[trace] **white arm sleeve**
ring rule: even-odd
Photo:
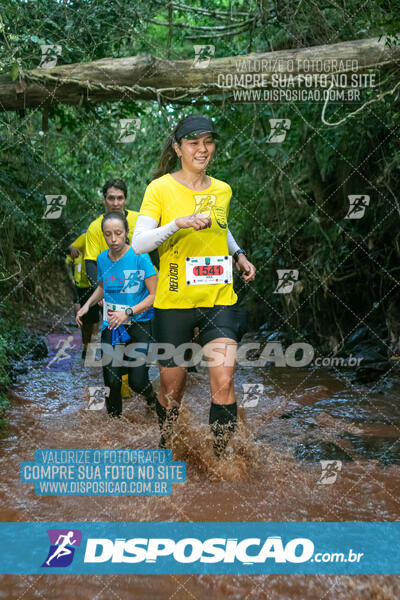
[[[228,244],[228,250],[230,255],[233,255],[240,247],[235,240],[232,234],[228,228],[227,240]]]
[[[179,230],[179,229],[174,220],[164,226],[158,227],[158,223],[156,219],[145,215],[139,215],[136,224],[132,239],[132,248],[136,254],[148,253],[157,248],[170,237]]]
[[[177,232],[179,229],[174,220],[161,227],[157,227],[158,223],[156,219],[145,215],[140,215],[137,220],[132,239],[132,248],[136,254],[140,254],[150,252],[156,249],[172,235]],[[240,248],[229,229],[227,236],[229,254],[232,255]]]

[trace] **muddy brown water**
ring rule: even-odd
[[[312,521],[397,521],[400,514],[400,384],[394,380],[378,392],[364,386],[355,386],[324,370],[262,368],[254,369],[238,368],[234,386],[239,401],[243,395],[242,383],[261,383],[265,387],[257,407],[240,409],[241,424],[226,459],[218,465],[213,456],[208,428],[209,391],[207,374],[204,369],[189,375],[179,433],[174,448],[174,460],[187,460],[187,483],[174,485],[173,494],[167,497],[37,497],[32,484],[19,482],[20,461],[34,460],[34,451],[39,448],[155,448],[158,443],[158,428],[154,414],[149,412],[139,396],[125,401],[122,420],[109,419],[103,412],[86,410],[87,386],[101,383],[101,373],[95,368],[85,369],[78,357],[69,371],[47,371],[40,365],[33,366],[10,391],[10,425],[0,440],[1,496],[1,521]],[[264,575],[156,575],[147,576],[105,575],[23,575],[0,577],[0,599],[120,599],[203,599],[380,599],[400,599],[400,576]],[[342,459],[342,469],[333,485],[320,485],[321,459]],[[158,384],[158,370],[153,366],[150,373],[156,388]]]

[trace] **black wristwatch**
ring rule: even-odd
[[[131,317],[133,314],[133,309],[131,307],[127,307],[125,310],[125,314],[129,317]]]
[[[239,254],[243,254],[243,255],[247,256],[245,251],[243,249],[239,249],[232,255],[235,262],[237,263]]]

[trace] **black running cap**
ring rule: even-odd
[[[200,115],[194,115],[187,118],[177,130],[175,134],[175,138],[178,143],[182,138],[187,136],[190,134],[191,138],[204,133],[212,133],[215,138],[219,138],[219,134],[215,133],[211,120],[207,117]]]

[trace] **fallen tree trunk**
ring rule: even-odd
[[[7,75],[0,76],[0,110],[7,110],[46,106],[59,103],[77,105],[86,102],[153,100],[173,102],[200,96],[231,96],[233,90],[242,89],[249,87],[239,76],[261,74],[260,80],[253,85],[253,89],[269,87],[272,74],[291,75],[298,80],[301,75],[315,72],[318,78],[322,71],[310,68],[311,61],[321,61],[330,68],[322,72],[338,74],[351,71],[356,63],[359,73],[364,73],[373,67],[387,68],[396,64],[400,55],[400,46],[385,46],[385,39],[372,38],[314,47],[218,58],[212,58],[207,67],[195,65],[193,60],[165,60],[148,55],[123,58],[107,58],[92,62],[58,66],[51,68],[38,68],[21,74],[15,82]],[[229,87],[221,87],[221,81],[233,80]]]

